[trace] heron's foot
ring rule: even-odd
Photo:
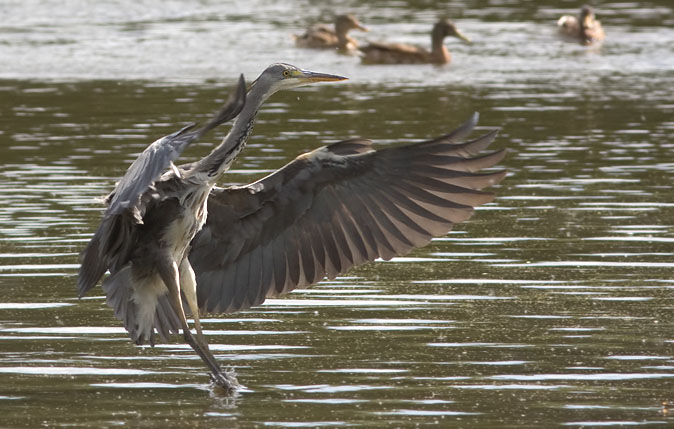
[[[222,394],[227,395],[231,395],[237,392],[241,386],[237,380],[235,374],[234,370],[225,370],[227,371],[213,372],[209,374],[215,390]]]

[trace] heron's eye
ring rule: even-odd
[[[284,70],[283,72],[283,76],[286,77],[290,77],[290,71],[288,70]]]

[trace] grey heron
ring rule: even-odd
[[[475,206],[491,201],[494,195],[480,190],[503,179],[505,171],[477,172],[501,161],[505,150],[478,156],[494,139],[497,129],[468,142],[461,142],[477,124],[477,114],[450,134],[425,142],[375,150],[369,140],[354,138],[319,148],[300,156],[279,170],[247,186],[215,187],[218,178],[227,170],[246,144],[257,112],[266,99],[279,90],[321,81],[339,81],[344,77],[307,71],[279,62],[268,67],[246,91],[243,79],[218,115],[202,127],[189,126],[154,142],[135,160],[109,196],[101,224],[82,253],[78,284],[80,297],[97,284],[107,270],[111,274],[102,283],[107,302],[137,344],[154,343],[157,332],[162,341],[180,332],[210,370],[213,383],[231,392],[239,386],[233,374],[222,371],[202,334],[199,316],[206,313],[227,313],[245,309],[298,287],[307,286],[327,277],[332,278],[356,265],[379,258],[388,259],[429,243],[432,237],[446,234],[454,223],[469,219]],[[173,165],[185,147],[213,128],[236,117],[229,133],[211,153],[199,161],[179,166]],[[191,333],[187,315],[194,318],[195,336]]]

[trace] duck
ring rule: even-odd
[[[336,49],[342,51],[356,51],[358,46],[357,41],[346,34],[351,30],[355,29],[366,32],[369,31],[367,27],[363,26],[353,14],[345,14],[336,16],[333,30],[329,25],[323,24],[316,24],[312,26],[302,35],[294,35],[296,45],[303,48],[324,49]]]
[[[584,5],[581,9],[578,17],[570,15],[564,15],[557,21],[557,25],[560,35],[569,40],[577,41],[585,45],[589,45],[604,40],[605,34],[601,24],[595,17],[594,9],[588,5]]]
[[[418,46],[396,43],[371,43],[361,48],[361,59],[364,64],[432,64],[441,65],[450,63],[451,59],[450,52],[443,43],[445,37],[450,36],[456,37],[467,43],[471,43],[470,39],[457,29],[453,22],[448,19],[442,19],[434,24],[431,33],[432,47],[430,51]]]

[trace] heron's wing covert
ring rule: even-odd
[[[473,118],[452,133],[434,140],[375,151],[368,140],[355,139],[329,145],[300,156],[277,172],[247,186],[214,189],[208,199],[208,216],[206,224],[193,240],[189,257],[197,278],[197,289],[200,308],[208,312],[232,312],[262,303],[266,298],[317,282],[325,277],[332,278],[352,267],[377,258],[389,259],[428,243],[432,237],[446,234],[454,223],[468,219],[473,214],[473,207],[491,201],[494,195],[479,190],[499,182],[506,172],[476,173],[480,169],[493,166],[504,157],[504,150],[481,156],[474,156],[489,145],[495,137],[497,130],[465,143],[456,143],[471,132],[477,120],[476,113]]]

